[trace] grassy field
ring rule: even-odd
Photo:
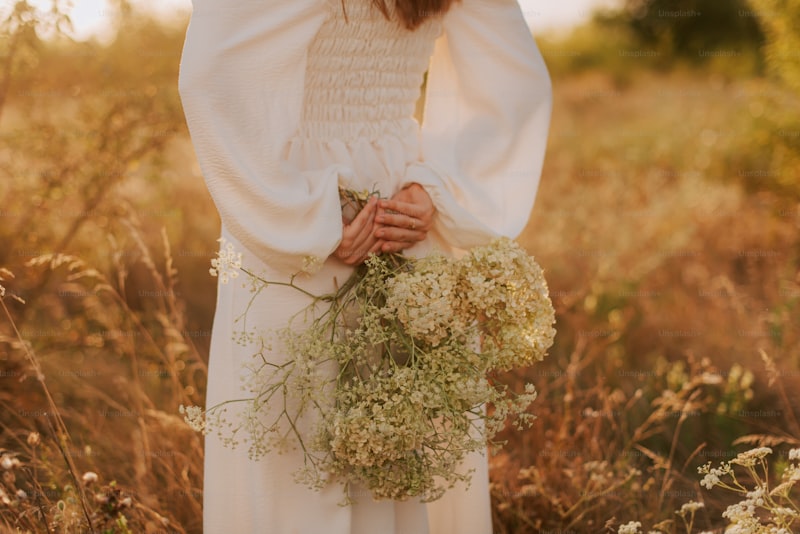
[[[536,421],[530,432],[506,434],[507,448],[491,460],[495,528],[497,533],[603,532],[635,519],[645,530],[662,521],[662,532],[685,532],[674,511],[690,500],[704,502],[694,521],[695,529],[723,529],[725,507],[741,498],[699,486],[698,465],[730,459],[756,444],[772,446],[769,475],[774,482],[787,467],[787,450],[800,445],[800,204],[789,193],[798,183],[788,155],[773,150],[774,116],[798,109],[796,96],[767,79],[679,69],[660,72],[633,68],[624,77],[598,69],[554,71],[555,108],[540,193],[521,242],[545,269],[557,314],[557,340],[544,363],[518,373],[537,384]],[[0,284],[6,288],[0,325],[0,452],[4,459],[0,496],[0,530],[86,532],[87,517],[103,532],[201,532],[202,439],[183,423],[177,409],[181,403],[202,403],[216,282],[207,272],[216,247],[218,219],[202,180],[180,111],[176,82],[183,29],[131,19],[124,37],[105,49],[93,44],[37,48],[19,60],[0,117],[0,268]],[[778,134],[791,141],[800,130],[785,126]]]
[[[494,461],[498,532],[601,531],[607,519],[637,519],[648,525],[676,517],[673,512],[690,499],[707,503],[695,524],[721,527],[720,513],[731,502],[699,487],[696,467],[709,461],[730,460],[747,447],[741,436],[760,434],[775,436],[797,446],[798,370],[798,207],[767,191],[748,192],[738,177],[766,167],[752,139],[757,138],[760,94],[773,88],[755,80],[727,81],[695,74],[641,75],[623,90],[615,89],[611,78],[593,73],[556,80],[556,106],[542,187],[527,230],[520,239],[545,267],[558,316],[556,345],[547,360],[527,374],[541,386],[535,431],[521,436],[510,435],[508,451]]]

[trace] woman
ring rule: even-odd
[[[244,265],[274,281],[304,270],[298,282],[314,294],[328,293],[372,252],[397,251],[418,255],[436,247],[454,254],[500,235],[517,236],[525,226],[538,188],[551,110],[551,89],[547,71],[516,0],[195,0],[182,57],[179,88],[197,158],[222,220],[222,236],[244,254]],[[335,534],[486,534],[492,532],[486,455],[473,455],[467,462],[475,471],[470,488],[457,487],[434,503],[378,501],[358,495],[356,505],[340,507],[341,489],[331,485],[318,493],[292,481],[292,474],[302,462],[302,454],[271,454],[256,463],[248,459],[246,448],[227,449],[210,433],[205,448],[204,532]],[[252,295],[239,284],[220,285],[210,355],[207,406],[240,396],[240,370],[254,349],[234,343],[235,323]],[[309,302],[296,291],[272,285],[247,313],[260,331],[280,328]],[[387,199],[371,203],[352,220],[343,219],[338,188],[378,190]],[[421,126],[413,117],[424,72],[428,70],[424,120]]]

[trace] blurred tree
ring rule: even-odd
[[[769,71],[795,92],[800,93],[800,2],[789,0],[748,0],[752,7],[752,12],[757,18],[759,25],[766,37],[764,52]]]
[[[663,53],[701,63],[722,51],[737,51],[744,54],[757,50],[763,40],[763,35],[746,0],[625,0],[625,10],[623,16],[627,18],[627,23],[641,44],[657,49]]]
[[[139,180],[158,179],[169,141],[185,130],[176,84],[183,33],[180,28],[163,27],[146,15],[130,12],[127,2],[119,1],[118,24],[125,29],[106,47],[94,41],[75,42],[60,31],[70,22],[60,0],[51,0],[47,10],[40,9],[23,0],[0,13],[9,16],[0,25],[0,111],[5,111],[0,129],[0,204],[4,218],[0,230],[0,264],[12,268],[34,256],[45,252],[74,253],[90,242],[103,239],[111,224],[119,218],[126,202],[135,195],[121,194]],[[29,303],[37,292],[31,287]]]
[[[800,97],[800,13],[800,3],[795,0],[749,0],[750,10],[765,36],[763,51],[768,73],[775,78],[785,91],[767,94],[762,97],[765,112],[762,121],[767,132],[764,136],[766,145],[771,148],[770,176],[765,186],[790,202],[800,202]]]
[[[0,116],[1,116],[12,84],[12,80],[19,70],[31,67],[36,64],[36,54],[41,49],[40,33],[62,34],[66,30],[71,28],[71,21],[67,13],[68,9],[61,0],[52,0],[49,11],[43,12],[39,11],[26,0],[19,0],[0,12],[0,36],[4,37],[0,43],[0,49],[3,53],[0,57]]]

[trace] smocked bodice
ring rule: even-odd
[[[343,7],[341,0],[328,0],[329,14],[309,48],[305,82],[304,109],[299,131],[299,137],[349,140],[357,138],[373,138],[402,129],[401,125],[413,119],[424,73],[428,67],[435,39],[441,32],[441,17],[430,17],[412,32],[408,30],[396,19],[393,2],[389,2],[390,21],[370,0],[346,0]]]

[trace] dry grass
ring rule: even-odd
[[[731,110],[750,110],[772,86],[757,80],[726,82],[710,77],[642,75],[626,90],[615,89],[612,80],[598,73],[556,81],[556,112],[540,196],[522,240],[546,270],[558,315],[556,345],[545,362],[527,374],[540,384],[539,421],[528,435],[509,434],[508,452],[493,461],[497,532],[589,532],[633,518],[651,524],[676,518],[672,512],[691,499],[708,502],[694,525],[702,527],[720,526],[725,503],[699,488],[696,467],[710,460],[731,459],[739,449],[731,445],[743,434],[765,434],[795,445],[800,436],[797,420],[800,352],[797,327],[800,290],[797,206],[764,188],[749,195],[738,178],[739,170],[764,168],[763,151],[749,147],[759,132],[756,117]],[[773,385],[758,351],[770,354],[775,363]],[[664,531],[675,532],[679,525],[671,523]]]

